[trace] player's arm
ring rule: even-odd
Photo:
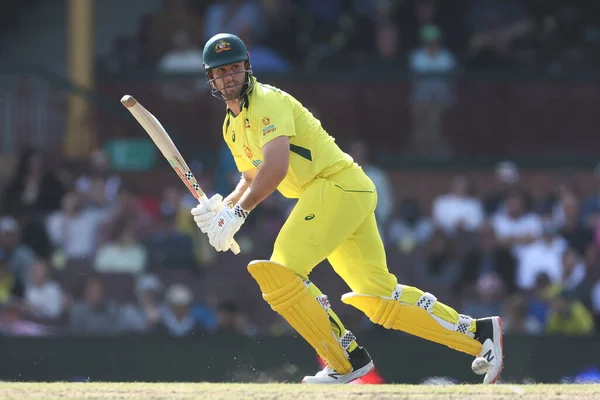
[[[248,189],[241,198],[239,205],[245,210],[251,211],[261,202],[267,197],[275,191],[278,186],[285,177],[288,171],[290,154],[290,140],[288,136],[279,136],[264,144],[262,148],[263,156],[263,161]]]
[[[224,203],[228,205],[235,205],[241,198],[250,186],[252,183],[257,173],[257,168],[253,168],[253,169],[242,172],[241,178],[235,189],[224,199]]]

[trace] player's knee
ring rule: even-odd
[[[356,293],[378,297],[390,297],[392,293],[396,290],[398,283],[396,277],[391,274],[383,276],[372,276],[362,277],[351,282],[346,281],[354,293]]]
[[[313,267],[307,266],[305,262],[295,262],[279,254],[273,253],[273,254],[269,261],[276,263],[283,266],[288,270],[299,276],[300,278],[304,280],[308,279],[308,276]]]

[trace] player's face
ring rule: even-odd
[[[245,71],[246,73],[244,62],[239,62],[215,68],[212,70],[214,82],[213,83],[218,91],[221,93],[226,100],[231,100],[239,98],[242,89],[245,83]]]

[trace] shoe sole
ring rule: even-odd
[[[494,331],[494,344],[500,342],[500,350],[501,354],[500,363],[501,361],[500,367],[496,375],[490,384],[495,384],[499,378],[501,374],[503,367],[503,337],[502,320],[499,316],[496,321],[496,319],[492,320]]]
[[[373,360],[366,365],[355,371],[350,372],[351,378],[345,382],[342,378],[334,381],[328,382],[306,382],[306,378],[313,378],[311,377],[306,377],[302,380],[302,384],[348,384],[356,380],[361,378],[369,373],[374,367]]]

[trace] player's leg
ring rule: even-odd
[[[489,383],[496,380],[502,367],[502,337],[501,322],[498,317],[476,320],[460,314],[451,307],[440,302],[431,294],[411,286],[398,284],[395,276],[388,272],[383,244],[378,231],[374,214],[370,215],[351,237],[346,241],[328,258],[334,269],[348,284],[353,292],[342,296],[342,301],[363,311],[372,321],[385,327],[400,330],[478,357],[474,362],[473,368],[476,373],[487,372],[484,382]],[[482,362],[481,357],[488,358]]]
[[[258,283],[264,298],[276,312],[283,316],[316,351],[327,364],[329,369],[325,369],[318,378],[319,383],[347,383],[369,372],[373,365],[366,351],[357,345],[354,335],[346,329],[329,305],[327,298],[308,278],[310,271],[351,235],[374,208],[374,192],[368,193],[364,197],[350,196],[329,180],[317,179],[308,186],[282,228],[275,243],[273,254],[270,261],[255,261],[248,266],[248,270]],[[342,204],[356,211],[351,215],[342,215],[337,208]],[[312,376],[305,382],[312,383]]]

